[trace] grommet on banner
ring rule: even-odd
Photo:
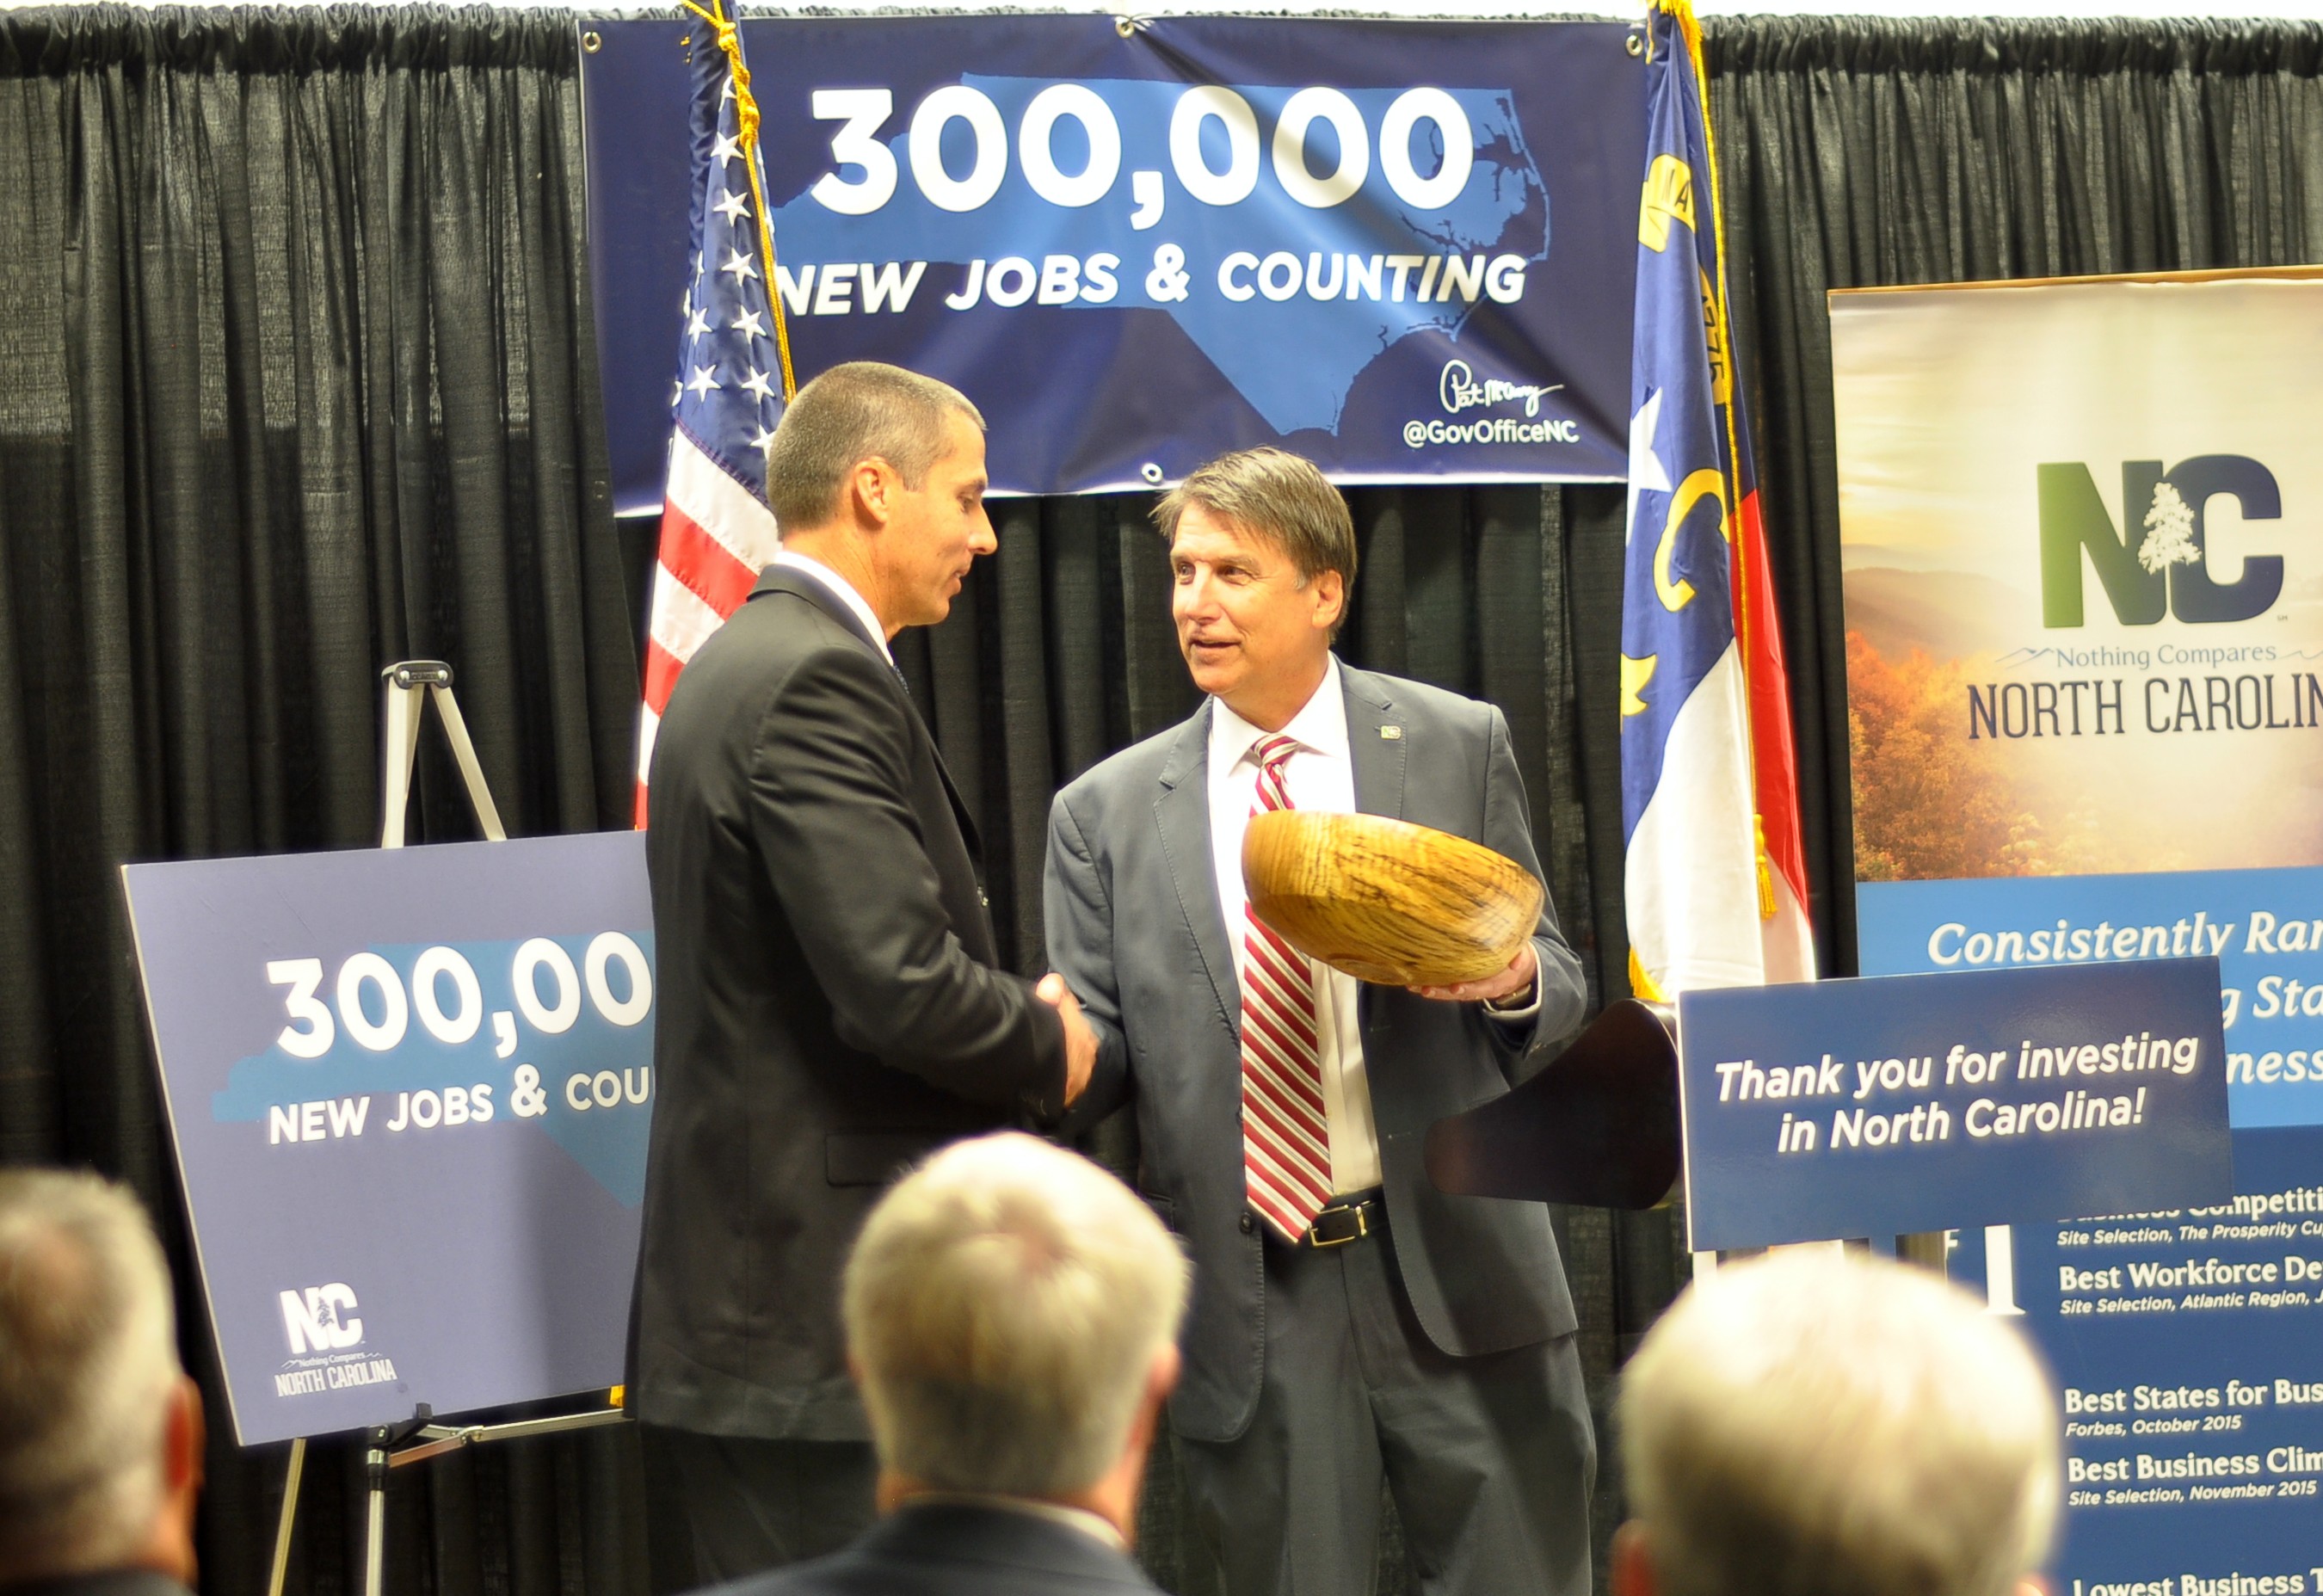
[[[581,44],[584,52],[593,54],[601,50],[602,44],[601,35],[594,30],[588,30],[583,32],[581,37]]]
[[[1140,473],[1143,479],[1151,485],[1159,487],[1165,481],[1162,468],[1156,463],[1148,462],[1142,466]]]
[[[1152,20],[1149,17],[1137,17],[1124,14],[1116,14],[1114,20],[1117,35],[1125,40],[1131,38],[1136,32],[1149,28]]]
[[[1634,58],[1642,56],[1645,52],[1646,47],[1643,36],[1637,32],[1631,32],[1625,37],[1625,48],[1628,53]]]

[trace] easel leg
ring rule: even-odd
[[[307,1445],[305,1437],[297,1437],[291,1444],[269,1584],[269,1596],[282,1596],[286,1577]]]

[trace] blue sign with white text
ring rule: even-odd
[[[161,1077],[237,1437],[243,1445],[407,1418],[422,1401],[445,1415],[612,1385],[620,1379],[652,1096],[653,941],[640,832],[142,866],[124,869]]]
[[[1643,170],[1642,69],[1621,23],[1470,23],[1160,16],[1122,30],[1111,16],[767,18],[746,23],[781,297],[801,381],[848,359],[888,360],[954,383],[985,412],[994,488],[1010,493],[1151,487],[1230,448],[1278,443],[1311,456],[1338,481],[1619,479],[1624,475],[1637,195]],[[584,58],[592,243],[619,509],[658,508],[684,286],[722,260],[685,261],[684,50],[707,45],[695,23],[591,22],[601,46]],[[696,335],[687,362],[745,381],[757,344],[713,326]],[[738,243],[755,249],[746,167],[732,156]]]
[[[1685,993],[1678,1004],[1689,1244],[1697,1251],[2054,1219],[2227,1199],[2232,1188],[2216,959],[2181,959],[2087,968],[1854,980]]]
[[[1859,883],[1857,889],[1859,963],[1866,975],[2108,963],[2162,956],[2208,955],[2219,959],[2230,1114],[2236,1128],[2323,1124],[2323,867],[2120,875]]]
[[[2051,1589],[2064,1596],[2146,1591],[2152,1596],[2226,1596],[2323,1591],[2323,1130],[2277,1126],[2234,1133],[2235,1196],[2224,1201],[2095,1220],[2015,1226],[2008,1255],[1997,1258],[1981,1232],[1961,1231],[1950,1272],[2016,1307],[2053,1370],[2064,1406],[2064,1536],[2051,1564]],[[2012,1277],[1996,1290],[1989,1273],[1998,1261]]]

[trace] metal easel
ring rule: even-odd
[[[443,661],[412,660],[390,665],[381,672],[385,684],[381,848],[400,848],[406,842],[409,792],[427,699],[432,695],[478,823],[488,839],[500,842],[508,839],[453,692],[453,668]],[[363,1596],[382,1596],[387,1483],[390,1471],[475,1445],[593,1427],[621,1422],[629,1416],[620,1406],[493,1425],[436,1424],[430,1407],[420,1403],[410,1419],[365,1430],[366,1518]],[[308,1440],[298,1436],[292,1441],[269,1583],[269,1596],[282,1596]]]

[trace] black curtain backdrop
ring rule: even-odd
[[[575,34],[568,18],[436,10],[147,11],[106,7],[0,14],[0,1158],[88,1164],[129,1180],[154,1211],[178,1270],[182,1341],[213,1417],[200,1549],[207,1588],[240,1596],[264,1590],[286,1449],[233,1446],[159,1105],[115,867],[123,862],[375,844],[378,839],[381,665],[411,656],[448,659],[501,814],[518,835],[621,824],[629,808],[638,656],[608,500],[584,264]],[[633,1592],[645,1584],[636,1451],[602,1433],[401,1472],[389,1549],[398,1592]],[[359,1458],[341,1441],[310,1457],[291,1591],[336,1592],[360,1584]],[[431,731],[414,840],[473,837],[459,781]]]
[[[577,60],[570,14],[482,10],[140,11],[104,8],[0,14],[0,1159],[88,1164],[128,1179],[155,1210],[179,1269],[187,1358],[224,1414],[159,1109],[115,870],[120,861],[361,846],[376,839],[379,665],[412,655],[449,658],[494,792],[518,835],[621,825],[629,807],[638,619],[652,531],[609,520],[583,236]],[[1828,968],[1852,968],[1850,845],[1825,289],[1861,284],[2309,261],[2323,207],[2322,32],[2306,26],[1846,22],[1723,21],[1708,27],[1736,329],[1757,413],[1767,515],[1794,677],[1815,918]],[[1364,556],[1345,656],[1494,699],[1510,718],[1556,903],[1601,1000],[1624,993],[1615,700],[1621,500],[1618,489],[1358,490],[1352,497]],[[943,627],[906,639],[904,668],[982,821],[1002,941],[1027,968],[1038,959],[1040,848],[1049,793],[1105,753],[1180,718],[1192,701],[1167,627],[1166,572],[1141,496],[996,503],[1001,541]],[[624,1431],[486,1448],[397,1474],[387,1573],[395,1596],[630,1596],[683,1582],[675,1547],[647,1543],[648,1476]],[[1560,1214],[1600,1417],[1613,1370],[1685,1275],[1672,1215]],[[248,1593],[264,1580],[285,1449],[235,1450],[219,1428],[202,1523],[206,1589]],[[360,1583],[359,1462],[335,1441],[311,1456],[289,1589],[336,1593]],[[1203,1591],[1162,1456],[1148,1497],[1147,1558],[1173,1590]],[[421,765],[415,841],[473,836],[456,778],[432,747]],[[1134,1158],[1129,1126],[1111,1124],[1093,1150],[1116,1164]],[[1600,1539],[1619,1509],[1609,1466],[1600,1482]],[[1408,1588],[1391,1540],[1380,1589]]]
[[[1705,26],[1737,348],[1755,408],[1763,502],[1792,677],[1813,913],[1828,973],[1854,973],[1852,830],[1827,289],[1983,280],[2282,265],[2323,260],[2323,27],[2302,23],[1914,20],[1850,17],[1719,20]]]

